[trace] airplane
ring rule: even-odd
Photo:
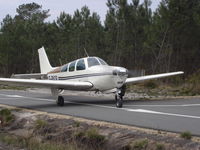
[[[128,78],[128,70],[123,67],[113,66],[109,66],[105,61],[98,57],[86,57],[78,59],[64,65],[57,67],[51,67],[50,63],[46,53],[44,47],[43,47],[39,49],[38,48],[40,69],[41,73],[29,74],[22,74],[14,75],[13,78],[0,78],[0,84],[9,85],[23,86],[30,87],[36,87],[47,88],[51,89],[51,95],[57,98],[56,102],[58,106],[64,106],[64,99],[62,95],[64,90],[85,91],[92,91],[106,93],[115,93],[116,107],[121,109],[123,106],[123,97],[126,91],[126,85],[132,83],[140,82],[142,81],[160,78],[177,75],[183,74],[185,72],[181,71],[168,73],[150,75],[135,77]]]

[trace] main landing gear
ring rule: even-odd
[[[123,106],[123,96],[125,95],[126,87],[124,84],[122,87],[117,90],[115,95],[116,105],[117,108],[122,108]]]
[[[57,98],[56,103],[58,106],[64,106],[64,97],[60,95],[65,91],[62,89],[56,89],[52,88],[51,91],[53,97],[56,98]]]

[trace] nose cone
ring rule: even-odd
[[[126,68],[120,67],[114,67],[113,70],[113,82],[115,83],[115,87],[118,88],[122,87],[126,80],[128,76],[128,70]]]
[[[128,74],[128,70],[126,68],[120,67],[116,67],[113,71],[113,75],[124,76],[126,76],[127,78]]]
[[[124,76],[128,76],[128,70],[126,68],[120,67],[119,70],[119,75]]]

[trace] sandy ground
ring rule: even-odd
[[[13,110],[11,111],[15,116],[15,121],[8,126],[3,128],[2,131],[6,133],[13,134],[20,137],[30,137],[30,136],[39,138],[42,142],[49,141],[57,141],[62,142],[71,141],[73,133],[81,132],[85,132],[89,129],[94,128],[98,129],[99,134],[105,137],[106,139],[105,143],[102,144],[102,149],[110,149],[121,150],[138,140],[148,140],[148,144],[146,150],[155,149],[157,144],[161,144],[165,146],[165,150],[198,150],[200,147],[200,139],[197,137],[193,137],[192,140],[186,140],[180,137],[180,135],[178,134],[167,132],[163,132],[154,130],[150,130],[132,127],[132,126],[121,125],[99,121],[96,121],[85,119],[68,116],[42,112],[25,109],[17,109],[14,107],[7,107]],[[48,123],[43,128],[35,129],[35,123],[37,119],[43,120]],[[78,137],[77,141],[82,145],[89,140],[84,136],[82,137]],[[4,144],[0,143],[0,149],[10,149],[17,150],[20,148],[11,148]],[[0,109],[3,107],[2,104]]]

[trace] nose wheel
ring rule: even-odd
[[[122,108],[123,106],[123,97],[118,94],[115,95],[116,105],[117,108]]]
[[[126,85],[123,85],[122,87],[117,90],[115,95],[116,105],[117,108],[122,108],[123,106],[123,97],[125,94],[126,89]]]
[[[58,97],[56,102],[58,106],[64,106],[64,100],[63,96],[58,96]]]

